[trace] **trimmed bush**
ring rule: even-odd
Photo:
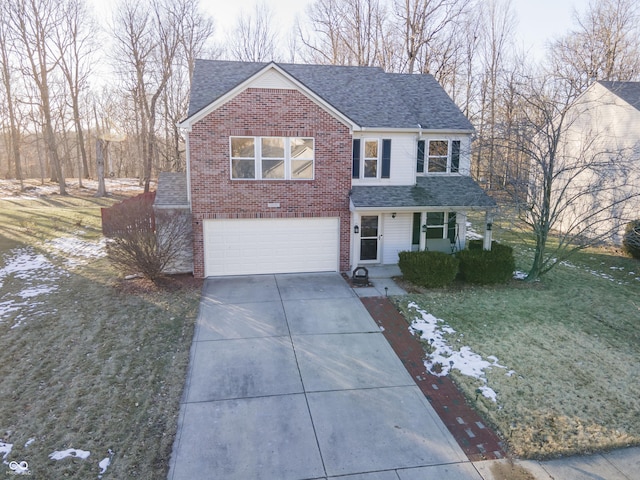
[[[625,251],[635,258],[640,260],[640,219],[628,223],[625,229],[625,233],[623,239],[623,244]]]
[[[453,282],[457,274],[458,270],[459,260],[454,256],[440,252],[428,251],[404,251],[399,253],[399,267],[403,275],[406,280],[417,285],[431,288],[447,286]]]
[[[460,262],[460,275],[461,279],[468,283],[484,285],[492,284],[505,283],[512,278],[515,267],[515,262],[513,254],[513,249],[511,247],[492,242],[492,250],[488,251],[475,248],[461,251],[456,255]]]
[[[479,239],[475,239],[473,240],[468,240],[467,243],[467,248],[470,250],[482,250],[483,248],[483,240]],[[492,242],[492,246],[493,248],[493,243],[496,243],[494,242],[496,241]]]

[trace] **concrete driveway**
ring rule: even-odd
[[[481,478],[415,384],[354,292],[338,274],[272,275],[214,278],[205,281],[169,475],[169,480],[220,479],[241,479],[298,480],[344,477],[351,480],[476,479]]]

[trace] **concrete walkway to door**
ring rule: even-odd
[[[315,274],[311,275],[272,275],[212,278],[205,282],[169,474],[169,480],[203,479],[282,480],[324,479],[337,477],[354,480],[408,480],[429,478],[464,480],[481,478],[409,375],[354,292],[338,274]]]

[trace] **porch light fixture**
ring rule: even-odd
[[[359,227],[360,226],[356,225],[354,227],[354,233],[357,234],[359,233]]]
[[[395,220],[396,216],[396,212],[394,212],[391,214],[392,218],[394,218]]]
[[[425,224],[423,225],[422,226],[422,232],[427,232],[427,225]]]

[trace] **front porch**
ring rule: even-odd
[[[465,248],[467,213],[471,211],[485,211],[485,226],[483,236],[484,249],[490,250],[491,246],[493,217],[496,204],[469,176],[446,176],[419,177],[415,186],[356,186],[352,189],[350,206],[351,214],[351,271],[359,266],[396,265],[398,261],[398,252],[411,250],[416,251],[426,250],[453,253]]]

